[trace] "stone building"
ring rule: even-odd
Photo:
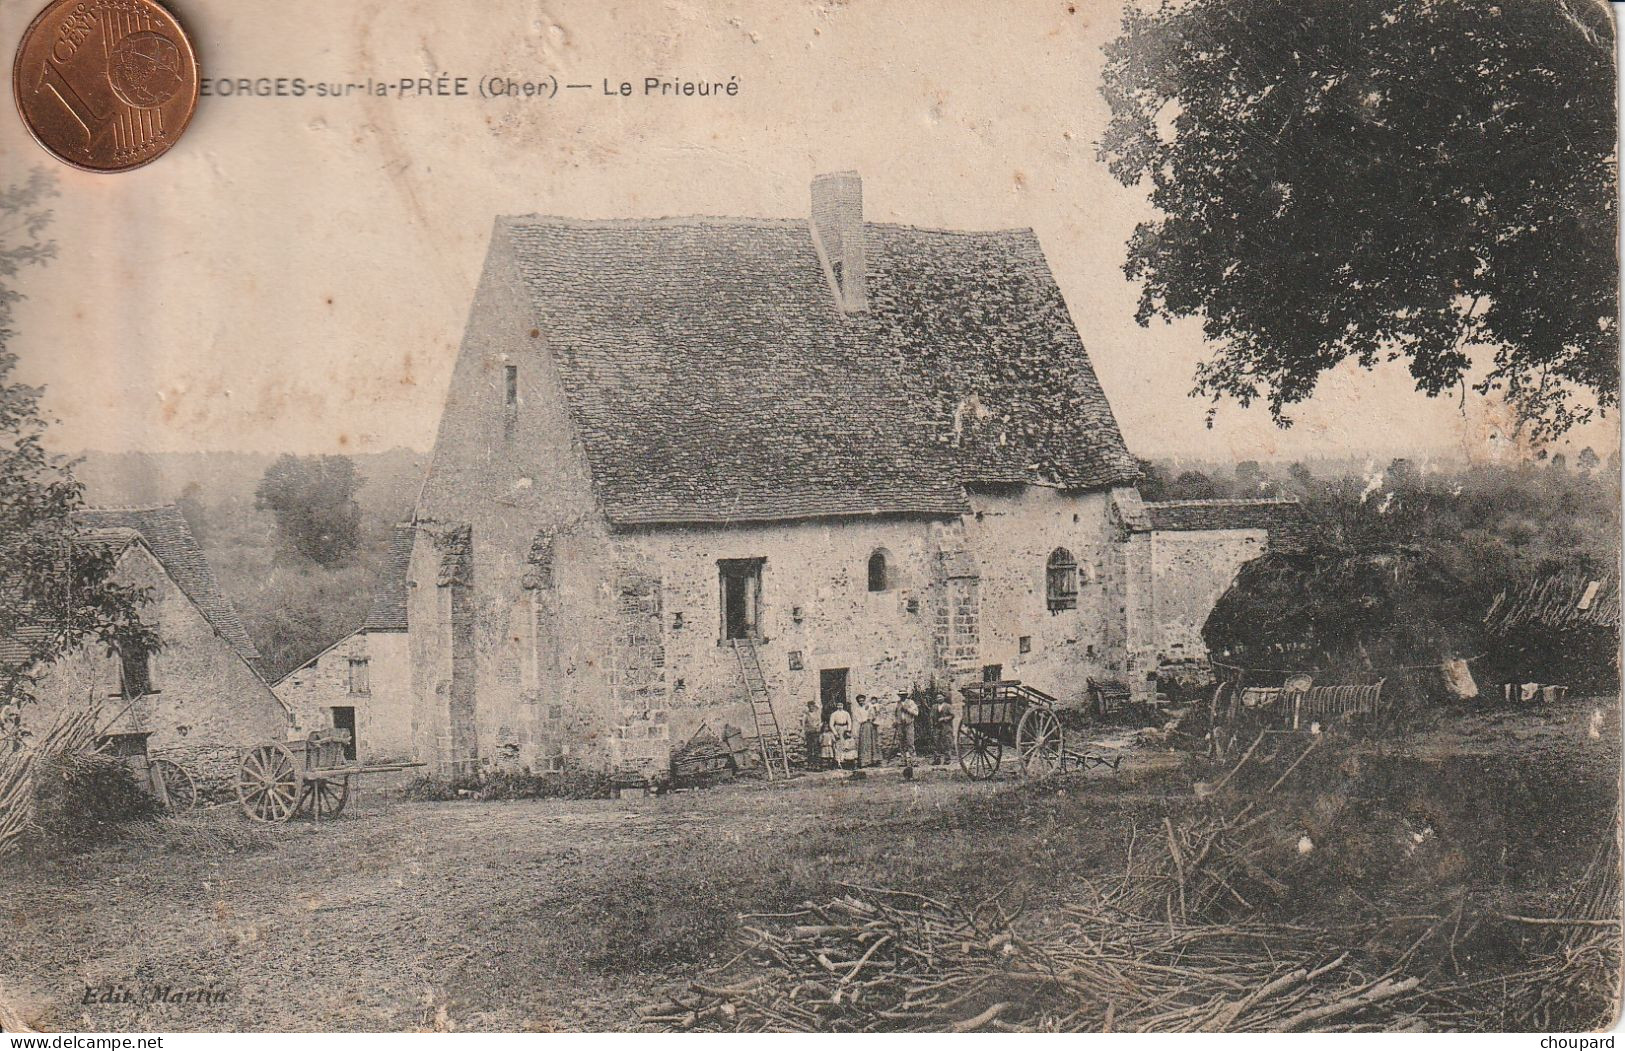
[[[93,704],[102,710],[105,724],[113,732],[150,731],[149,751],[181,762],[203,788],[221,788],[233,782],[241,747],[262,741],[284,739],[292,724],[291,715],[258,672],[259,655],[234,607],[222,593],[182,514],[173,506],[88,510],[74,514],[82,539],[110,546],[116,553],[115,581],[149,589],[150,601],[141,610],[142,620],[154,629],[160,646],[154,651],[109,653],[97,646],[65,656],[43,671],[37,690],[39,704],[25,714],[30,723],[43,728],[61,711]]]
[[[486,765],[656,767],[702,722],[757,731],[746,669],[759,664],[769,705],[795,751],[799,713],[862,694],[885,697],[885,719],[900,689],[1016,677],[1069,702],[1083,700],[1088,676],[1119,678],[1143,696],[1167,648],[1188,649],[1223,582],[1267,542],[1262,505],[1229,522],[1144,504],[1135,487],[1138,473],[1036,237],[1030,230],[951,231],[864,222],[859,176],[843,172],[814,180],[810,220],[688,218],[621,222],[513,216],[496,220],[416,515],[406,601],[417,754],[444,772]]]
[[[395,527],[383,573],[363,625],[278,681],[273,688],[304,729],[339,728],[351,732],[350,757],[380,763],[411,759],[414,755],[412,685],[406,633],[406,577],[414,531],[409,524]]]

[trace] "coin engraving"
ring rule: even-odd
[[[90,171],[109,172],[128,170],[150,162],[172,146],[192,116],[198,97],[199,75],[189,39],[169,12],[152,0],[58,0],[46,7],[25,32],[14,64],[13,91],[23,121],[39,144],[65,162]]]
[[[129,105],[138,108],[154,108],[169,100],[179,91],[183,83],[179,48],[172,40],[158,32],[144,31],[124,37],[115,47],[112,54],[109,77],[114,92]]]

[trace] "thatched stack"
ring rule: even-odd
[[[61,763],[65,757],[86,753],[94,749],[100,712],[92,708],[62,714],[30,748],[0,755],[0,857],[16,848],[20,838],[34,822],[37,774],[48,765]]]

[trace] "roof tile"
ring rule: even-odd
[[[259,654],[236,609],[220,589],[210,566],[179,509],[172,505],[143,508],[88,508],[73,513],[73,523],[93,536],[117,535],[117,531],[132,530],[139,535],[178,586],[198,607],[214,629],[248,662],[257,662]]]
[[[1042,481],[1082,490],[1132,482],[1138,474],[1034,234],[1028,230],[969,233],[866,224],[869,310],[846,315],[839,309],[804,221],[698,219],[598,222],[528,217],[502,219],[537,317],[559,366],[573,421],[581,435],[598,497],[612,523],[719,522],[884,513],[953,514],[966,510],[965,483]]]

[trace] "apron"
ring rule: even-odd
[[[843,710],[837,710],[830,715],[830,727],[835,737],[836,759],[841,762],[855,761],[857,755],[855,735],[853,734],[850,713]]]

